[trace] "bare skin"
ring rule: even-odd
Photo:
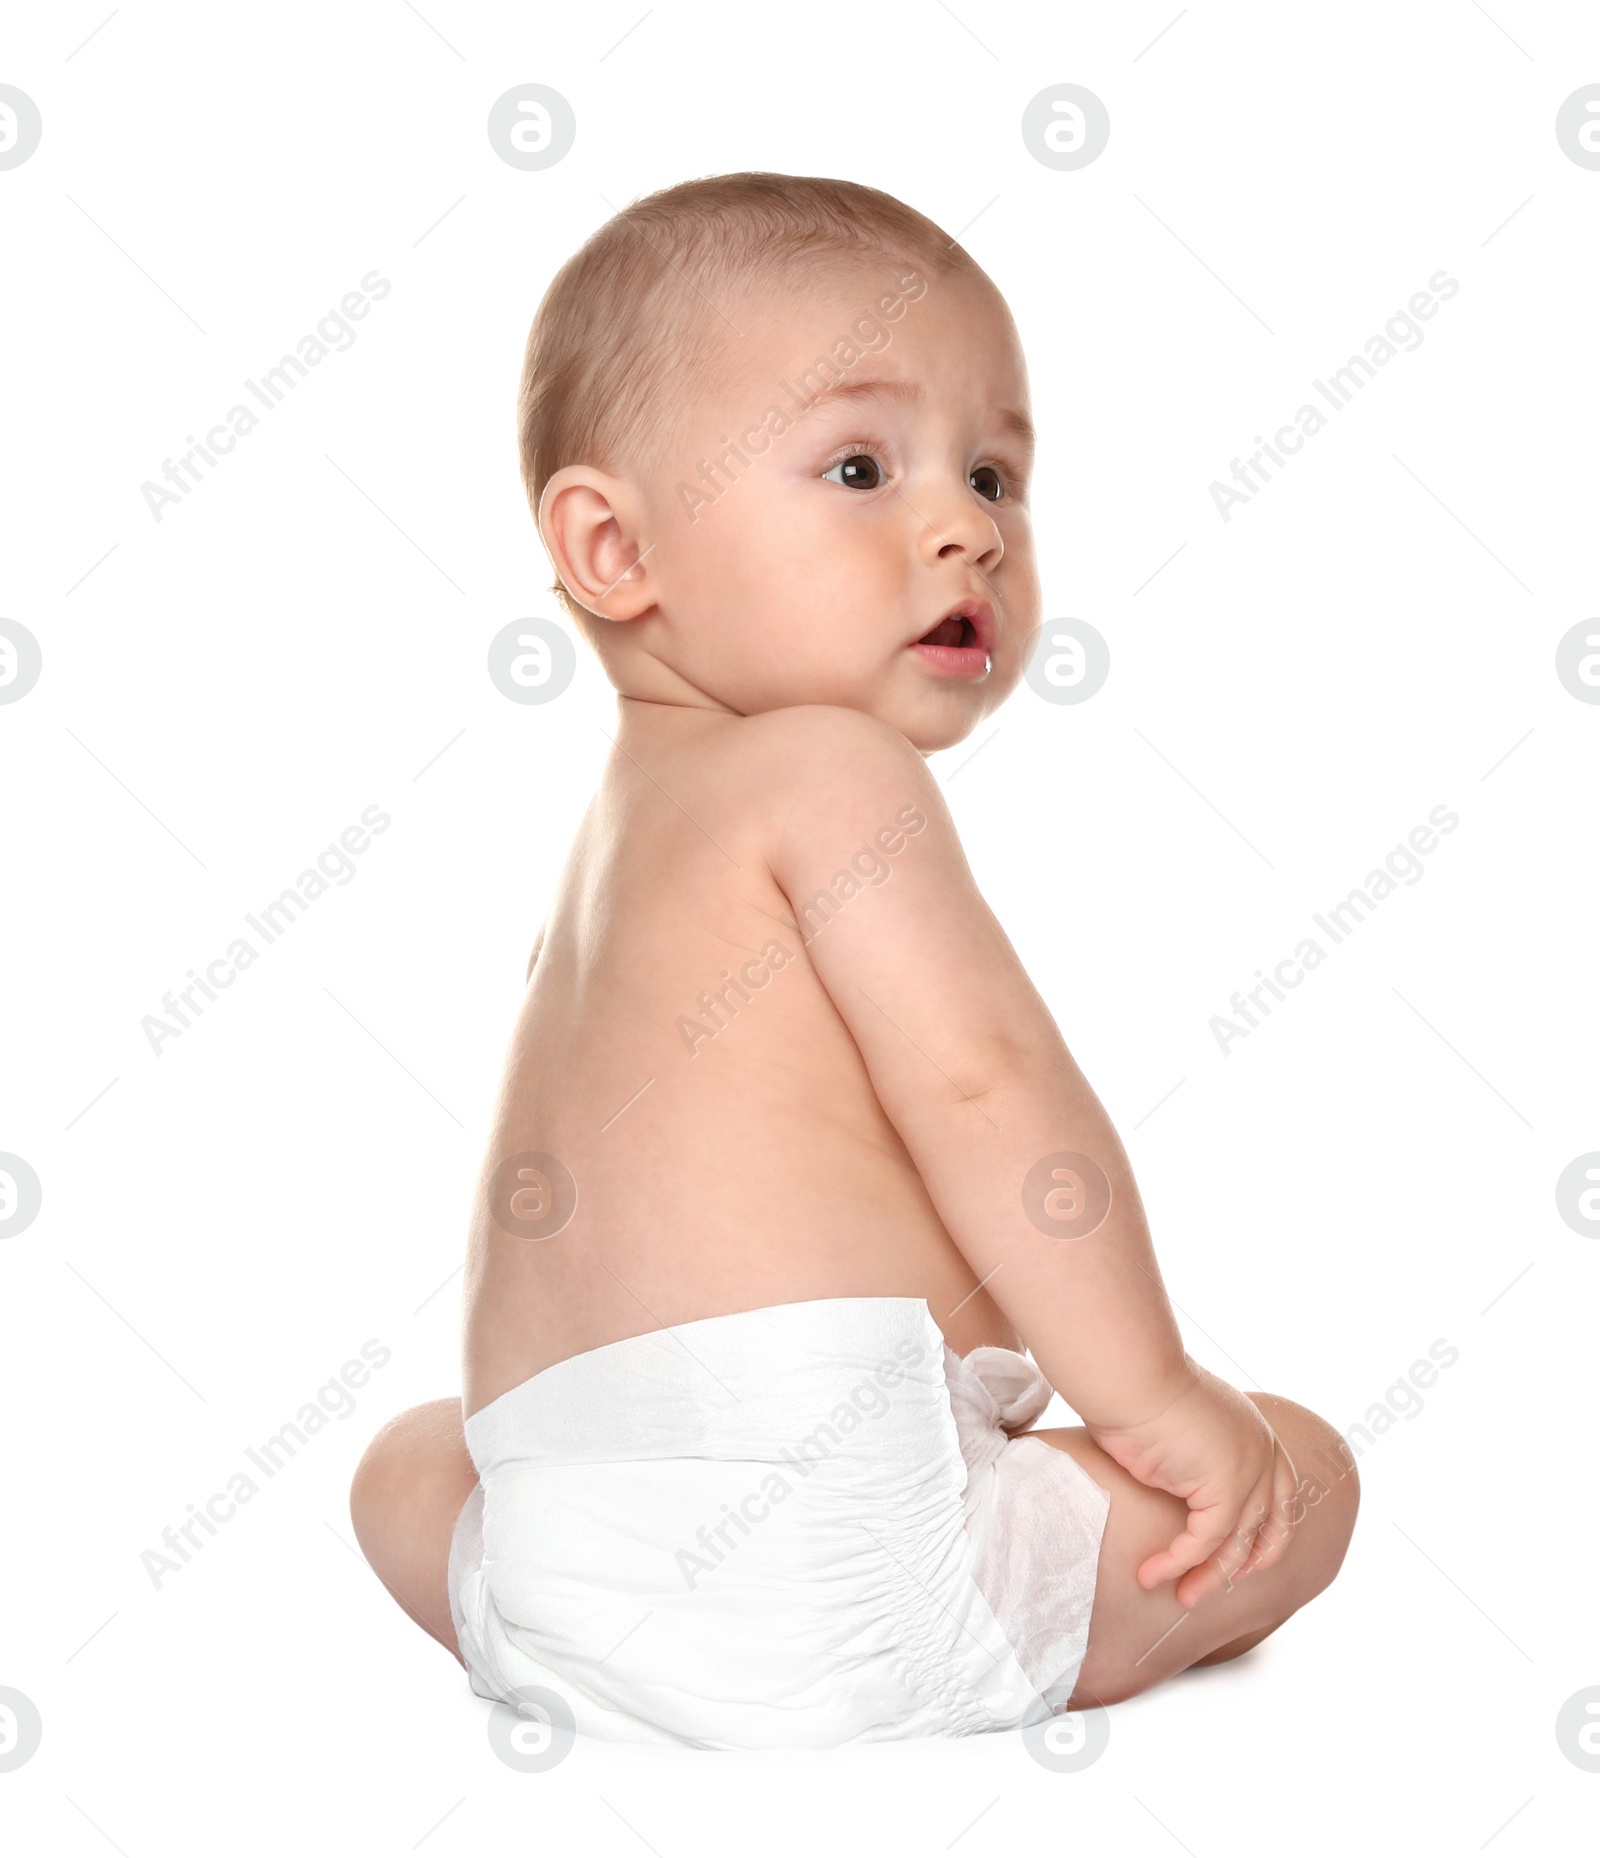
[[[567,863],[513,1037],[470,1238],[465,1404],[468,1414],[563,1357],[657,1327],[784,1302],[845,1295],[925,1296],[958,1353],[988,1342],[1017,1348],[1019,1338],[945,1228],[796,929],[796,910],[770,871],[770,837],[805,767],[784,713],[756,719],[624,701],[615,752]],[[557,1237],[531,1242],[503,1231],[488,1213],[491,1177],[499,1158],[526,1150],[555,1155],[578,1182],[578,1211]],[[908,787],[876,822],[887,829],[915,796]],[[835,868],[844,869],[861,840],[841,842]]]
[[[564,867],[509,1048],[468,1241],[463,1401],[437,1401],[391,1421],[362,1460],[351,1498],[358,1539],[390,1591],[426,1630],[456,1652],[443,1580],[451,1530],[475,1478],[461,1419],[567,1356],[660,1327],[787,1302],[842,1296],[917,1296],[961,1355],[984,1343],[1027,1348],[1086,1425],[1039,1432],[1112,1494],[1088,1652],[1075,1705],[1118,1700],[1179,1669],[1245,1651],[1333,1578],[1355,1518],[1356,1484],[1326,1423],[1286,1400],[1231,1389],[1184,1353],[1122,1144],[973,880],[925,755],[963,739],[1019,681],[1041,616],[1026,500],[1029,449],[1012,429],[1028,404],[1023,359],[1003,303],[984,280],[951,276],[903,293],[892,339],[852,370],[889,388],[818,404],[712,502],[683,494],[690,466],[750,422],[861,304],[881,303],[906,266],[729,306],[737,328],[714,404],[686,415],[677,447],[624,473],[570,465],[545,488],[540,530],[568,590],[592,614],[620,703],[614,751]],[[1063,1150],[1090,1157],[1111,1189],[1107,1217],[1084,1239],[1059,1236],[1028,1213],[1030,1169]],[[530,1151],[555,1157],[577,1186],[576,1211],[552,1236],[517,1236],[501,1164]],[[983,618],[933,632],[960,603],[987,607]]]

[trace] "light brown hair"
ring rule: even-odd
[[[538,306],[527,342],[518,397],[518,438],[523,485],[534,514],[552,474],[571,463],[609,470],[658,458],[680,408],[709,386],[721,348],[738,333],[718,307],[739,286],[762,287],[799,274],[813,280],[833,268],[902,261],[935,280],[953,271],[982,272],[967,252],[928,218],[885,192],[849,181],[754,171],[712,176],[680,183],[636,200],[605,222],[557,272]],[[590,618],[556,580],[550,589],[576,624]]]

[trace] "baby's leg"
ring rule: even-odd
[[[1300,1517],[1285,1555],[1273,1566],[1256,1571],[1203,1598],[1191,1612],[1178,1605],[1172,1581],[1146,1592],[1134,1575],[1143,1559],[1169,1545],[1185,1526],[1187,1507],[1177,1498],[1142,1485],[1098,1447],[1083,1428],[1049,1428],[1028,1434],[1069,1453],[1112,1498],[1100,1554],[1088,1647],[1071,1705],[1074,1710],[1121,1701],[1192,1665],[1221,1662],[1251,1648],[1332,1581],[1342,1561],[1355,1520],[1359,1487],[1352,1456],[1340,1435],[1317,1415],[1281,1397],[1253,1392],[1248,1395],[1262,1410],[1294,1464],[1300,1483],[1297,1509]]]
[[[385,1587],[414,1621],[461,1660],[447,1595],[446,1574],[451,1536],[461,1510],[478,1477],[464,1440],[460,1398],[452,1398],[417,1406],[387,1421],[367,1449],[355,1472],[350,1495],[351,1518],[360,1546]]]

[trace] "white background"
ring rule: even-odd
[[[1556,1177],[1600,1141],[1594,1075],[1595,773],[1600,714],[1557,681],[1556,642],[1595,611],[1597,173],[1557,147],[1557,107],[1600,74],[1600,17],[1581,5],[985,7],[573,7],[289,4],[30,8],[12,14],[0,73],[42,111],[39,151],[0,179],[6,397],[0,609],[40,639],[44,675],[0,720],[5,890],[0,1145],[38,1170],[44,1210],[0,1250],[1,1678],[43,1713],[39,1754],[0,1780],[0,1824],[16,1852],[599,1850],[760,1851],[1258,1851],[1577,1851],[1600,1785],[1559,1751],[1556,1711],[1600,1675],[1594,1616],[1594,1242],[1557,1216]],[[1105,689],[1078,707],[1020,692],[994,725],[937,763],[982,882],[1128,1144],[1190,1348],[1217,1371],[1355,1424],[1440,1337],[1460,1359],[1362,1458],[1363,1517],[1340,1581],[1257,1653],[1114,1709],[1108,1752],[1081,1774],[1047,1772],[1013,1734],[763,1758],[582,1742],[544,1776],[505,1768],[460,1668],[402,1617],[352,1548],[345,1493],[363,1445],[389,1413],[455,1391],[465,1209],[532,940],[606,744],[613,699],[588,651],[559,702],[517,706],[486,675],[487,641],[512,619],[556,613],[515,465],[514,397],[525,329],[550,275],[616,206],[688,176],[747,168],[839,175],[891,190],[961,237],[1015,307],[1044,442],[1035,509],[1047,612],[1096,625],[1113,654]],[[374,803],[394,821],[337,887],[157,1058],[139,1023]],[[373,268],[393,290],[264,424],[158,524],[139,491]],[[1207,490],[1444,267],[1460,292],[1271,485],[1223,522]],[[1270,1019],[1223,1057],[1207,1024],[1441,804],[1461,825]],[[393,1357],[330,1427],[158,1590],[140,1561],[372,1337]],[[493,100],[524,81],[557,88],[579,121],[571,155],[533,174],[499,160],[484,129]],[[1058,81],[1087,85],[1111,113],[1107,152],[1076,173],[1035,161],[1018,129],[1028,99]]]

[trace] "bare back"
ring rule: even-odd
[[[880,1105],[859,1048],[815,971],[807,948],[841,911],[866,912],[916,830],[914,806],[862,845],[841,843],[829,897],[789,901],[767,864],[767,844],[794,771],[767,754],[764,720],[629,701],[607,770],[570,851],[511,1040],[473,1211],[468,1250],[464,1406],[468,1415],[554,1362],[647,1330],[778,1303],[839,1296],[921,1296],[959,1354],[985,1343],[1018,1348],[1020,1340],[950,1237],[897,1130]],[[520,1155],[551,1156],[571,1178],[576,1209],[554,1236],[517,1236],[490,1214],[507,1201],[507,1162]]]

